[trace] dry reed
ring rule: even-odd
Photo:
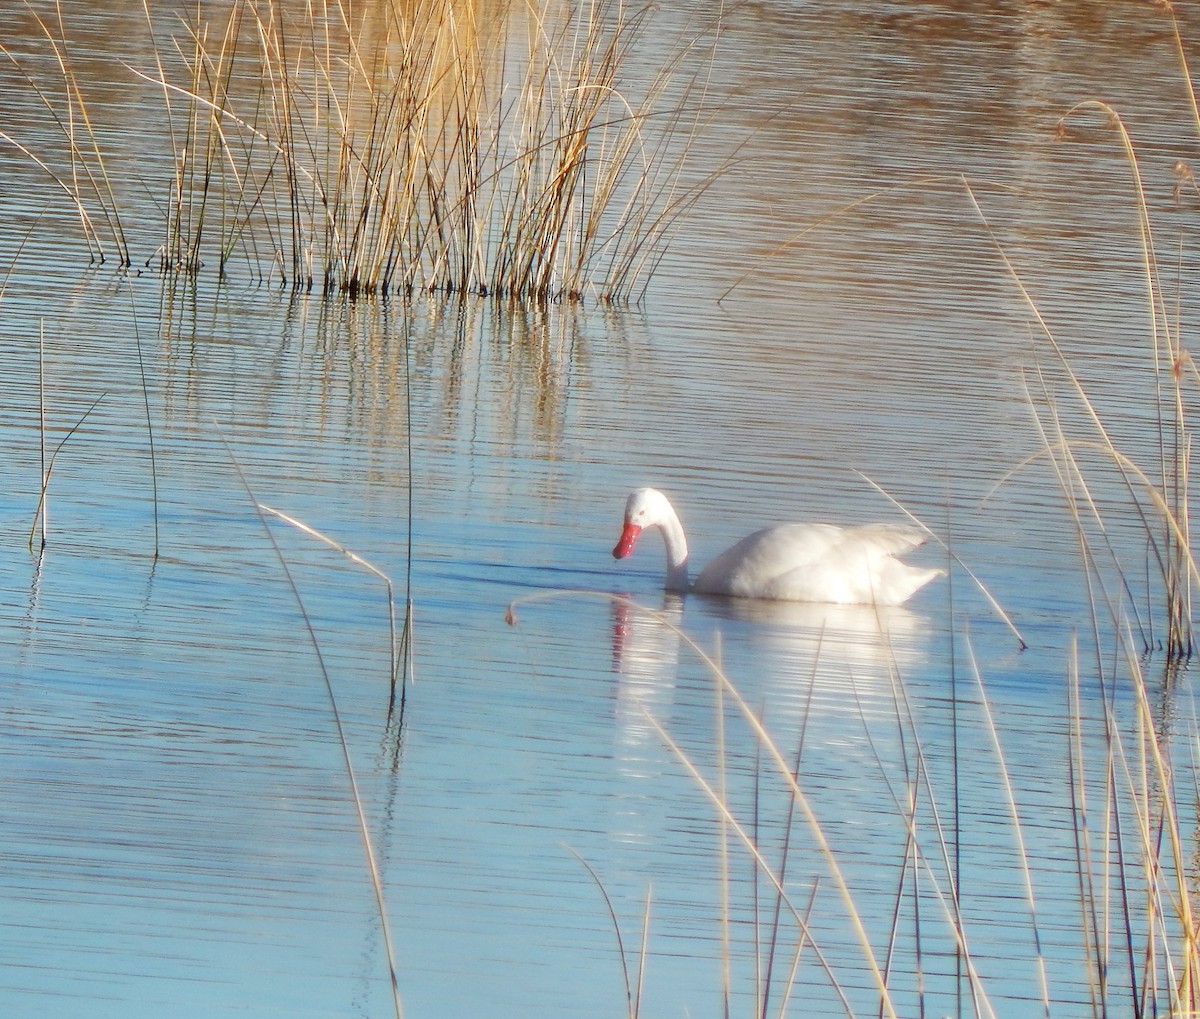
[[[213,23],[199,4],[170,51],[146,8],[158,61],[154,72],[136,71],[164,98],[174,167],[161,265],[172,272],[198,272],[206,250],[216,250],[220,271],[227,271],[239,250],[252,271],[274,276],[285,285],[353,296],[436,291],[535,301],[597,299],[620,303],[641,298],[676,228],[715,176],[689,177],[689,152],[704,123],[704,77],[682,66],[698,52],[693,39],[658,54],[661,67],[647,84],[631,86],[633,53],[646,35],[652,8],[604,0],[563,8],[549,2],[524,9],[502,0],[419,0],[375,8],[338,3],[299,12],[236,0],[221,21]]]
[[[377,570],[364,560],[292,518],[258,502],[240,464],[226,443],[226,448],[246,494],[255,510],[289,589],[296,603],[327,697],[331,720],[336,736],[348,785],[349,796],[353,809],[375,902],[395,1019],[403,1019],[402,1000],[397,972],[396,955],[385,896],[382,874],[366,809],[332,680],[313,624],[287,561],[266,519],[267,513],[276,516],[333,545],[357,563],[378,574]]]
[[[1052,363],[1029,370],[1024,383],[1042,459],[1050,465],[1078,538],[1091,614],[1089,622],[1101,716],[1089,726],[1083,717],[1078,649],[1069,664],[1070,794],[1080,906],[1080,932],[1089,967],[1089,993],[1095,1015],[1110,1014],[1113,1007],[1130,1008],[1133,1015],[1200,1015],[1200,963],[1194,882],[1197,792],[1194,754],[1185,749],[1180,763],[1194,775],[1182,784],[1176,776],[1179,739],[1171,703],[1181,685],[1178,680],[1194,652],[1193,591],[1200,578],[1190,539],[1190,471],[1193,437],[1191,418],[1200,374],[1184,341],[1183,327],[1169,297],[1143,161],[1120,111],[1109,104],[1091,99],[1069,109],[1059,126],[1062,139],[1097,128],[1114,139],[1129,173],[1145,306],[1146,338],[1142,371],[1150,401],[1143,416],[1149,428],[1120,441],[1130,426],[1099,406],[994,233],[968,184],[967,194],[1052,354]],[[1193,120],[1200,135],[1200,116],[1183,43],[1171,4],[1159,5],[1170,19]],[[1146,565],[1139,570],[1117,534],[1130,523],[1143,543]],[[1176,166],[1175,198],[1195,181],[1187,166]],[[1154,652],[1163,653],[1161,677],[1152,683],[1146,674]],[[1120,719],[1118,704],[1131,706],[1133,719]],[[1187,733],[1186,745],[1194,746],[1195,731]],[[1113,487],[1125,500],[1113,501]]]
[[[106,147],[73,62],[62,8],[45,18],[31,9],[49,53],[39,63],[0,47],[65,141],[65,154],[50,153],[2,130],[0,137],[40,167],[71,202],[92,260],[104,261],[111,246],[124,267],[132,257],[122,218],[138,186],[150,195],[163,217],[163,239],[153,260],[166,273],[198,274],[210,262],[223,277],[239,266],[253,278],[299,289],[356,296],[437,292],[539,302],[585,298],[622,303],[641,299],[681,221],[724,168],[693,172],[691,154],[708,121],[705,46],[716,34],[703,26],[671,43],[653,22],[653,5],[632,6],[621,0],[514,4],[509,0],[410,0],[393,4],[264,4],[244,0],[165,15],[143,0],[152,67],[127,67],[137,85],[162,99],[162,152],[149,152],[114,178],[105,157]],[[154,166],[170,164],[168,180],[154,181]]]
[[[0,139],[15,148],[39,167],[68,199],[78,217],[84,241],[93,262],[102,263],[107,260],[105,235],[115,251],[118,264],[124,268],[131,264],[130,248],[123,224],[116,188],[105,161],[104,148],[90,112],[80,80],[75,71],[61,5],[56,1],[52,17],[44,17],[30,6],[29,11],[46,41],[57,76],[49,83],[0,42],[0,51],[11,63],[19,80],[39,102],[65,143],[64,166],[54,157],[36,152],[18,137],[0,129]]]

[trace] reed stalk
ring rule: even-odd
[[[618,955],[621,967],[626,1000],[626,1019],[638,1019],[641,1008],[641,997],[644,987],[644,980],[647,961],[647,945],[649,934],[652,896],[650,888],[647,892],[642,914],[638,947],[634,954],[626,951],[621,924],[614,904],[603,882],[592,866],[576,851],[567,847],[586,872],[599,891],[610,919],[617,944]],[[631,959],[637,963],[631,973]]]
[[[279,519],[336,551],[350,561],[366,570],[384,583],[387,597],[386,602],[389,639],[389,669],[390,708],[396,704],[398,686],[402,687],[409,674],[409,658],[406,650],[412,623],[412,607],[410,598],[407,605],[402,630],[398,634],[396,620],[395,585],[388,574],[365,558],[319,530],[291,515],[263,503],[257,503],[256,507],[259,512]]]
[[[147,373],[141,333],[132,287],[127,287],[130,299],[130,305],[137,356],[150,466],[151,496],[151,504],[153,528],[153,558],[157,560],[160,552],[159,529],[159,500],[157,455],[154,430],[150,402],[150,385]]]
[[[299,611],[326,693],[331,719],[341,753],[341,757],[378,916],[395,1019],[404,1019],[394,944],[385,896],[382,873],[363,798],[331,676],[326,664],[316,632],[290,568],[266,519],[267,513],[274,515],[336,547],[358,564],[380,573],[373,566],[319,533],[291,518],[258,502],[240,464],[226,443],[226,448],[247,496],[254,508]]]
[[[1140,161],[1128,129],[1116,109],[1107,103],[1091,100],[1076,105],[1063,118],[1064,125],[1087,111],[1099,111],[1105,124],[1115,131],[1131,176],[1134,193],[1151,350],[1151,369],[1154,373],[1158,456],[1156,486],[1165,517],[1147,531],[1163,585],[1166,621],[1166,650],[1169,658],[1190,657],[1194,647],[1191,619],[1193,564],[1191,560],[1189,504],[1189,476],[1192,436],[1184,397],[1189,383],[1200,379],[1195,365],[1183,344],[1181,327],[1169,312]],[[1189,92],[1193,92],[1185,61],[1182,68]],[[1194,91],[1191,104],[1195,111]]]
[[[44,324],[39,329],[38,368],[39,434],[40,481],[39,495],[29,533],[28,546],[31,552],[41,553],[47,547],[49,540],[49,496],[50,482],[59,454],[107,394],[102,392],[91,403],[80,417],[70,427],[52,450],[48,450],[47,387],[45,371],[45,342]],[[33,548],[37,537],[37,549]]]

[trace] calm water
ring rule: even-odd
[[[786,856],[786,886],[834,976],[803,951],[790,1000],[792,1015],[876,1014],[876,998],[844,906],[803,818],[793,820],[778,772],[682,633],[720,660],[796,772],[843,867],[880,960],[899,912],[892,986],[901,1015],[974,1014],[934,888],[949,888],[941,843],[954,847],[972,959],[996,1015],[1040,1015],[1039,940],[1055,1016],[1090,1015],[1069,797],[1067,709],[1072,640],[1079,639],[1085,717],[1103,713],[1078,540],[1042,448],[1025,387],[1051,422],[1037,368],[1069,428],[1081,415],[966,192],[963,174],[1054,333],[1131,453],[1153,454],[1152,361],[1127,165],[1095,113],[1064,141],[1054,125],[1075,102],[1099,96],[1120,108],[1135,136],[1162,249],[1185,286],[1179,318],[1194,321],[1195,196],[1175,206],[1173,163],[1194,157],[1198,140],[1160,15],[1138,4],[739,4],[724,21],[708,88],[720,112],[700,148],[729,168],[681,234],[642,307],[505,311],[485,302],[325,303],[233,278],[167,286],[151,273],[87,269],[68,206],[18,151],[0,146],[0,260],[13,267],[0,305],[4,678],[0,693],[0,1006],[8,1016],[380,1016],[392,1012],[381,935],[321,663],[338,704],[380,862],[406,1016],[622,1016],[626,1007],[617,937],[592,869],[618,918],[631,967],[650,899],[643,1015],[720,1015],[726,937],[733,1014],[756,1012],[755,947],[767,944],[773,894],[659,729],[717,786],[775,866]],[[863,474],[928,524],[1013,617],[1026,651],[961,567],[894,613],[664,599],[656,542],[619,565],[610,556],[627,490],[650,482],[673,493],[700,562],[760,524],[791,519],[865,520],[900,516]],[[134,164],[156,120],[119,61],[146,64],[140,6],[122,14],[63,4],[79,63]],[[389,634],[385,583],[312,537],[254,513],[254,499],[300,518],[413,590],[416,670],[401,723],[388,718]],[[1100,472],[1092,480],[1136,589],[1147,554],[1120,487]],[[27,550],[39,489],[39,336],[53,468],[46,554]],[[34,97],[18,85],[3,91],[0,128],[30,145],[55,145]],[[976,675],[986,693],[1020,811],[1038,916],[1030,917],[1018,844]],[[785,920],[767,1006],[779,1015],[798,926]],[[687,5],[667,1],[655,12],[665,39],[690,22]],[[1181,737],[1193,712],[1185,676],[1169,704]],[[45,42],[25,23],[13,51],[45,61]],[[914,871],[905,849],[909,794],[923,863]],[[130,222],[153,256],[153,205]],[[1125,676],[1102,635],[1102,674]],[[920,180],[837,216],[851,201]],[[932,542],[916,560],[949,565]]]

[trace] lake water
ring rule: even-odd
[[[1196,190],[1174,191],[1200,140],[1166,15],[1148,4],[742,3],[704,36],[706,100],[716,112],[694,147],[701,168],[724,168],[680,231],[641,304],[518,307],[470,297],[346,301],[277,289],[245,268],[163,279],[153,267],[162,210],[135,175],[160,173],[161,98],[124,67],[153,68],[142,10],[61,4],[76,71],[116,143],[135,268],[90,267],[71,206],[25,154],[0,145],[0,342],[6,379],[0,433],[4,685],[0,688],[0,1008],[10,1016],[375,1016],[393,1014],[384,941],[331,702],[334,698],[377,858],[405,1016],[627,1015],[620,945],[633,980],[647,918],[641,1015],[876,1015],[881,1006],[851,915],[858,913],[900,1015],[1044,1015],[1071,1016],[1132,1010],[1118,906],[1104,918],[1109,983],[1102,997],[1090,980],[1072,793],[1072,676],[1077,676],[1093,852],[1119,823],[1137,830],[1128,803],[1105,809],[1105,704],[1133,755],[1136,699],[1104,598],[1140,641],[1162,639],[1144,530],[1103,455],[1079,454],[1113,547],[1085,571],[1077,530],[1044,448],[1056,435],[1094,440],[1078,397],[996,247],[1001,246],[1120,447],[1147,466],[1157,457],[1155,362],[1129,165],[1102,112],[1082,110],[1061,135],[1057,123],[1076,103],[1100,98],[1120,111],[1137,146],[1173,323],[1196,321]],[[757,525],[799,519],[861,522],[915,514],[937,537],[911,559],[950,570],[902,609],[885,612],[663,596],[661,553],[652,534],[629,561],[611,559],[627,491],[647,483],[672,493],[700,563]],[[368,561],[414,599],[413,675],[401,712],[388,713],[391,653],[386,582],[314,536],[255,510],[256,501],[293,516]],[[1195,713],[1186,670],[1163,692],[1163,654],[1143,660],[1160,727],[1188,789]],[[690,641],[719,662],[794,772],[851,891],[852,908],[764,744]],[[17,75],[0,92],[0,130],[38,153],[62,147],[35,92]],[[790,978],[801,923],[785,909],[773,939],[777,895],[688,765],[698,769],[777,871],[810,937]],[[41,29],[23,14],[4,43],[29,68],[56,66]],[[29,551],[42,475],[40,415],[53,459],[44,553]],[[696,25],[689,5],[666,0],[651,15],[665,51]],[[946,918],[955,886],[975,985]],[[1185,49],[1195,57],[1200,19],[1180,10]],[[1133,760],[1115,768],[1122,791],[1140,780]]]

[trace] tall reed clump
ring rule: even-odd
[[[1200,372],[1185,344],[1182,326],[1164,274],[1143,165],[1121,113],[1108,103],[1090,99],[1071,108],[1060,121],[1060,136],[1093,128],[1098,115],[1101,130],[1113,133],[1129,171],[1146,311],[1145,363],[1150,404],[1143,412],[1153,431],[1122,442],[1115,421],[1098,405],[1001,246],[996,246],[1053,354],[1053,367],[1036,370],[1029,397],[1044,448],[1074,519],[1085,561],[1094,575],[1104,561],[1115,566],[1121,582],[1116,592],[1100,586],[1110,619],[1119,625],[1132,617],[1147,651],[1162,649],[1172,664],[1188,660],[1196,647],[1191,613],[1194,585],[1200,577],[1190,544],[1190,468],[1193,434],[1191,414],[1200,381]],[[1095,464],[1116,477],[1137,522],[1147,550],[1147,569],[1134,568],[1113,542],[1111,509],[1104,509],[1095,492],[1102,479]],[[1200,137],[1200,115],[1179,30],[1171,11],[1175,40],[1196,129]],[[1188,166],[1176,164],[1175,199],[1189,182],[1193,191],[1196,182]],[[1145,599],[1134,594],[1143,571],[1152,581]],[[1055,392],[1065,388],[1070,403],[1064,405]],[[981,219],[983,215],[968,184],[968,193]]]
[[[633,49],[645,39],[651,8],[632,9],[619,0],[592,0],[576,7],[546,2],[517,7],[504,0],[411,0],[399,4],[305,6],[296,10],[235,0],[219,22],[199,3],[170,52],[148,9],[159,64],[149,78],[166,102],[174,161],[163,266],[177,271],[198,271],[204,250],[216,250],[222,271],[239,250],[249,264],[291,286],[358,295],[416,291],[462,292],[538,301],[595,296],[618,303],[640,297],[677,225],[712,179],[688,179],[688,151],[703,123],[703,79],[684,80],[682,67],[691,43],[657,50],[658,70],[639,86],[630,81]]]
[[[195,274],[203,267],[206,245],[216,248],[218,269],[223,275],[240,242],[253,246],[255,239],[248,227],[252,212],[263,192],[265,182],[256,171],[258,150],[268,147],[266,141],[254,131],[238,131],[222,112],[232,100],[231,88],[239,69],[239,49],[244,29],[245,7],[235,4],[222,26],[203,20],[200,3],[184,37],[172,39],[174,50],[188,71],[183,103],[166,83],[166,61],[148,0],[143,1],[162,87],[172,175],[165,207],[167,220],[164,241],[157,255],[162,270]],[[248,264],[257,272],[258,257],[247,257]]]

